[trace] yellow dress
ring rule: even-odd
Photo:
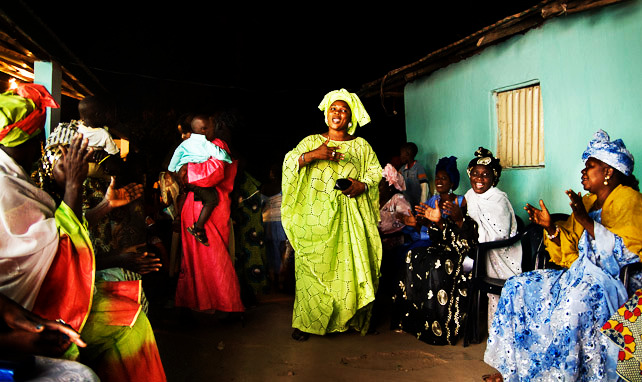
[[[379,221],[379,200],[378,185],[382,175],[382,169],[372,148],[362,137],[347,141],[329,141],[329,147],[340,146],[337,151],[344,154],[344,159],[339,162],[319,160],[299,169],[298,160],[301,154],[317,148],[327,139],[320,135],[312,135],[305,138],[291,151],[286,155],[283,166],[282,191],[282,225],[295,251],[295,265],[296,287],[292,326],[305,332],[322,335],[329,332],[342,332],[352,327],[364,334],[368,331],[371,308],[378,284],[382,251],[377,225]],[[357,197],[349,198],[333,188],[337,179],[351,177],[368,185],[368,190]]]

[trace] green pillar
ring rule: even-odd
[[[40,61],[36,61],[34,67],[34,74],[35,76],[34,83],[44,85],[59,105],[61,101],[61,86],[62,76],[60,66],[56,62]],[[47,117],[45,125],[45,137],[48,137],[51,130],[57,126],[60,121],[60,109],[47,108]]]

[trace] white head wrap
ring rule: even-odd
[[[327,114],[329,109],[333,102],[340,100],[345,101],[348,105],[350,107],[352,116],[351,123],[352,124],[348,129],[348,134],[352,135],[356,129],[357,125],[362,126],[370,122],[370,118],[358,96],[354,93],[350,93],[345,88],[327,93],[319,105],[319,110],[324,111],[325,121],[327,125]]]

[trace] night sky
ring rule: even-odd
[[[356,91],[365,83],[381,78],[389,71],[411,63],[444,46],[460,39],[507,16],[527,8],[536,1],[496,1],[491,3],[475,1],[452,1],[442,4],[397,1],[359,7],[352,2],[322,2],[289,4],[237,2],[233,5],[207,5],[192,1],[173,2],[168,8],[157,3],[133,1],[85,2],[76,1],[48,2],[23,1],[33,12],[99,79],[106,92],[117,102],[121,119],[146,153],[156,159],[173,150],[179,138],[175,132],[176,118],[184,112],[226,110],[234,112],[237,126],[233,146],[252,163],[259,165],[282,160],[283,155],[307,134],[324,131],[323,115],[316,107],[326,92],[340,88]],[[398,144],[405,140],[403,104],[386,106],[399,112],[395,115],[385,114],[378,99],[364,100],[373,122],[356,132],[371,143],[383,163],[396,153]],[[75,117],[72,105],[64,111],[63,116]],[[72,70],[75,63],[62,62]]]

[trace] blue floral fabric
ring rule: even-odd
[[[490,332],[484,360],[500,372],[505,381],[581,381],[618,380],[616,369],[618,347],[600,332],[600,328],[628,297],[623,285],[618,277],[620,268],[627,264],[639,261],[639,257],[627,249],[620,238],[600,224],[601,210],[590,213],[595,222],[595,240],[585,230],[578,245],[579,257],[567,270],[537,270],[509,278],[504,286]]]

